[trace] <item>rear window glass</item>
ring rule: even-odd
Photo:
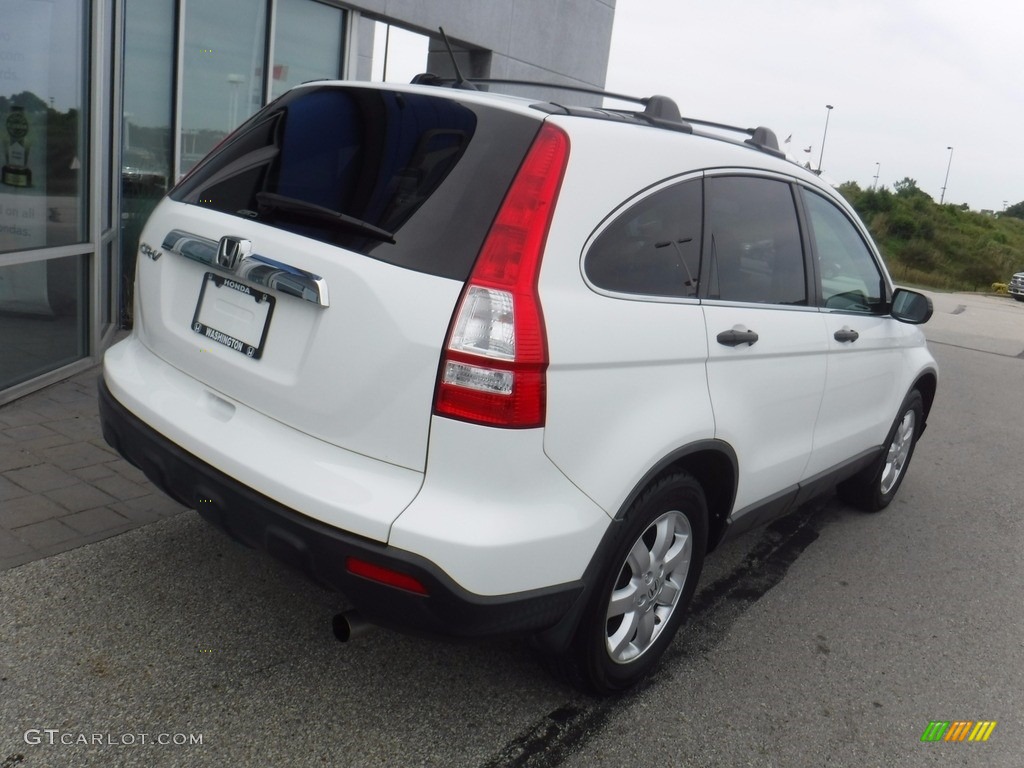
[[[295,90],[257,114],[172,192],[173,199],[253,220],[417,270],[465,279],[485,232],[540,122],[431,95],[362,88],[325,87]],[[481,127],[498,140],[481,142],[477,152],[469,151]],[[472,217],[465,227],[452,227],[452,217]],[[469,165],[461,174],[454,173],[464,161]]]

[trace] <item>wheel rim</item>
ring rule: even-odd
[[[911,453],[916,425],[916,416],[914,410],[908,410],[904,415],[890,443],[881,477],[881,494],[886,495],[893,489],[901,476]]]
[[[612,661],[622,664],[634,661],[651,647],[668,623],[682,596],[692,556],[692,530],[688,518],[680,511],[669,511],[654,520],[635,542],[621,568],[609,600],[606,617],[606,649]]]

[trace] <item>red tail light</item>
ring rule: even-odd
[[[544,123],[536,137],[505,198],[487,236],[454,315],[440,367],[435,414],[481,424],[513,428],[543,427],[545,416],[546,370],[548,363],[544,325],[537,287],[540,262],[569,154],[569,138],[560,128]]]

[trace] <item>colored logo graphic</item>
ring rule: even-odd
[[[940,741],[955,742],[969,741],[974,742],[983,742],[988,740],[997,724],[997,721],[930,721],[923,733],[920,740],[924,742],[936,742]]]

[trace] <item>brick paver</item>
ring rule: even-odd
[[[157,490],[140,471],[118,457],[102,438],[96,404],[97,368],[0,407],[0,571],[118,534],[144,524],[180,513],[185,509]]]

